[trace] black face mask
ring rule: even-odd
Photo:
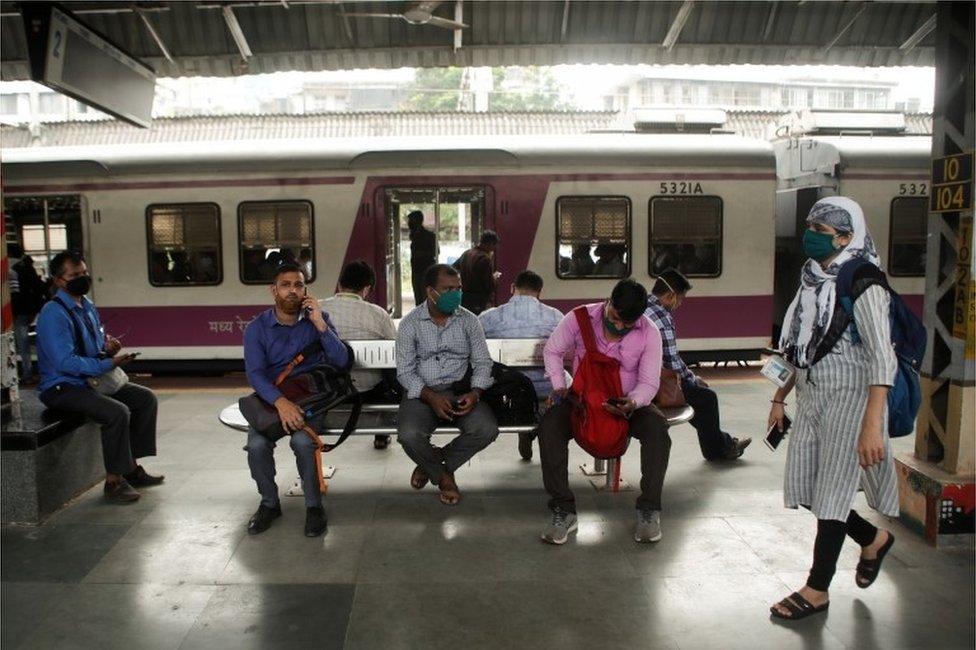
[[[67,282],[65,288],[68,293],[74,296],[79,297],[86,295],[90,291],[92,284],[91,276],[86,275],[77,277]]]

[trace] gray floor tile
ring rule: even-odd
[[[40,649],[69,649],[129,650],[134,647],[143,650],[165,650],[178,648],[217,588],[193,585],[165,585],[144,583],[136,585],[117,585],[87,584],[77,585],[67,594],[57,599],[44,617],[38,619],[37,631],[28,638],[28,647]]]
[[[350,585],[232,585],[219,587],[181,646],[185,650],[212,650],[216,648],[274,648],[331,650],[343,647],[355,588]]]
[[[130,528],[129,524],[79,524],[52,524],[35,528],[4,526],[0,535],[2,550],[0,557],[0,573],[4,582],[77,582],[83,579],[111,550]]]
[[[59,583],[38,583],[4,582],[0,588],[0,600],[2,604],[0,611],[0,645],[6,650],[31,647],[27,644],[28,638],[37,632],[39,623],[44,619],[47,612],[73,589],[74,585]]]

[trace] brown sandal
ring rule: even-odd
[[[457,505],[461,496],[459,489],[451,474],[445,471],[441,479],[439,487],[440,491],[439,497],[442,504],[452,506]]]
[[[426,486],[429,481],[428,477],[424,472],[421,467],[417,466],[413,471],[410,480],[411,487],[416,490],[420,490]]]

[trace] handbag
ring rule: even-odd
[[[322,349],[320,341],[316,340],[307,346],[279,373],[275,383],[285,397],[302,409],[305,422],[301,430],[316,444],[315,457],[320,489],[324,494],[326,487],[322,471],[321,453],[332,451],[348,438],[355,429],[361,411],[362,403],[360,395],[353,385],[349,372],[353,358],[353,352],[347,343],[349,363],[346,368],[339,369],[327,364],[321,364],[298,376],[290,377],[292,371],[310,355]],[[281,422],[276,408],[263,400],[256,392],[239,399],[240,411],[250,426],[260,434],[274,441],[288,434]],[[318,433],[309,423],[339,405],[347,402],[351,404],[350,414],[341,434],[335,443],[323,443]]]
[[[663,368],[661,374],[660,382],[658,391],[653,401],[654,404],[661,408],[674,408],[686,406],[687,402],[684,395],[681,384],[681,379],[678,373],[669,369]]]
[[[87,385],[100,394],[110,396],[115,394],[129,382],[129,377],[121,367],[115,366],[110,370],[98,376],[85,378]],[[84,341],[80,326],[66,305],[55,297],[54,302],[64,309],[72,323],[79,351],[84,352]],[[90,333],[94,334],[93,329]]]

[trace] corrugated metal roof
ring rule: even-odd
[[[403,11],[409,2],[303,1],[231,3],[254,57],[243,63],[216,2],[70,3],[74,11],[111,8],[115,13],[80,13],[86,23],[154,67],[160,77],[220,76],[293,70],[459,66],[551,65],[565,63],[672,64],[828,64],[865,66],[934,65],[934,34],[927,35],[917,47],[905,52],[898,47],[935,13],[934,2],[838,2],[760,1],[696,2],[674,48],[666,49],[661,45],[682,3],[677,1],[575,0],[467,1],[463,3],[465,28],[461,50],[453,50],[453,30],[395,20],[348,18],[348,31],[340,10],[385,13]],[[22,21],[13,2],[6,0],[0,3],[0,79],[27,79],[26,43]],[[138,16],[126,7],[143,6],[176,62],[166,60]],[[454,2],[444,2],[435,15],[452,18]],[[563,33],[563,16],[568,5],[568,19]],[[842,30],[839,41],[827,48]]]
[[[633,131],[633,120],[628,114],[606,111],[602,112],[531,112],[467,113],[399,112],[324,113],[300,115],[251,115],[156,118],[149,129],[141,129],[115,120],[48,123],[32,127],[25,126],[0,126],[0,146],[5,149],[39,146],[80,146],[185,142],[420,136],[463,136],[572,135],[595,132]],[[722,128],[744,136],[769,140],[774,134],[775,128],[787,114],[780,111],[726,110],[726,122]],[[907,134],[931,134],[931,114],[905,114]]]

